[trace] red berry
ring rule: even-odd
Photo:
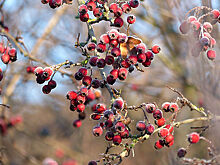
[[[96,44],[92,42],[87,45],[87,49],[90,51],[94,51],[96,47]]]
[[[154,144],[155,149],[160,149],[164,147],[164,141],[162,140],[157,140],[159,141],[155,142],[155,146]]]
[[[54,9],[62,5],[62,0],[49,0],[49,6],[53,9]]]
[[[168,134],[170,135],[166,136],[165,141],[167,144],[173,141],[174,140],[174,136],[172,134]]]
[[[214,19],[218,19],[220,15],[220,11],[216,9],[215,9],[211,11],[212,15],[213,20]]]
[[[167,128],[164,128],[160,129],[160,131],[158,133],[159,136],[163,138],[164,138],[169,134],[169,130]]]
[[[101,136],[103,134],[103,130],[101,126],[97,126],[93,127],[93,135],[96,136]]]
[[[155,128],[152,124],[148,124],[146,127],[146,134],[149,135],[150,135],[154,132]]]
[[[130,0],[130,2],[129,3],[132,8],[137,8],[139,5],[139,1],[137,0]]]
[[[79,6],[78,9],[79,13],[83,15],[87,13],[88,11],[88,9],[86,5],[83,4]]]
[[[42,3],[45,4],[49,3],[49,0],[41,0]]]
[[[99,88],[101,84],[99,80],[98,79],[94,79],[93,81],[92,79],[91,86],[94,88]]]
[[[80,94],[84,96],[88,96],[88,88],[84,87],[83,86],[80,90]]]
[[[172,133],[174,129],[174,127],[169,124],[164,127],[168,129],[170,133]]]
[[[191,25],[194,31],[195,30],[196,31],[200,29],[201,23],[198,21],[193,21],[192,20]]]
[[[99,17],[98,18],[102,16],[102,12],[101,8],[96,8],[93,10],[93,14],[95,17]]]
[[[151,61],[146,60],[146,61],[141,64],[145,67],[149,67],[151,65]]]
[[[115,135],[113,138],[113,142],[115,145],[119,145],[121,143],[122,139],[120,135]]]
[[[98,58],[96,65],[97,63],[97,67],[100,68],[104,68],[106,64],[106,63],[105,59],[101,59],[103,58],[99,59]]]
[[[113,79],[117,79],[118,77],[118,73],[119,73],[118,69],[113,69],[112,71],[111,69],[110,75],[111,75]]]
[[[81,120],[76,120],[73,122],[73,126],[79,128],[82,124]]]
[[[130,25],[131,24],[135,23],[136,19],[137,18],[133,15],[127,17],[127,21]]]
[[[211,33],[213,29],[213,28],[212,24],[208,22],[204,22],[203,24],[203,28],[209,33]]]
[[[80,94],[78,96],[77,94],[76,100],[78,104],[84,104],[85,102],[86,97]]]
[[[144,107],[146,111],[146,112],[151,113],[152,113],[156,110],[156,106],[154,104],[148,103],[150,104],[146,104]]]
[[[213,60],[216,58],[216,52],[213,50],[209,50],[208,52],[207,50],[207,55],[208,59]]]
[[[125,68],[128,68],[132,65],[128,63],[128,60],[124,60],[121,62],[121,66]]]
[[[138,59],[136,55],[130,55],[128,58],[128,63],[132,65],[135,65],[136,64]]]
[[[100,103],[96,105],[96,112],[99,113],[104,113],[102,112],[106,111],[106,109],[107,109],[105,104]]]
[[[88,10],[93,11],[96,7],[96,3],[92,0],[90,0],[87,4],[87,6]]]
[[[102,53],[106,51],[106,45],[101,43],[99,43],[96,48],[98,52]]]
[[[114,108],[122,110],[124,107],[124,102],[122,98],[118,98],[114,100],[113,105]]]
[[[158,54],[160,51],[161,50],[159,46],[158,45],[155,45],[152,47],[152,51],[154,54]]]
[[[161,110],[157,109],[153,112],[153,117],[157,120],[162,118],[163,116],[163,114]]]
[[[166,121],[165,118],[162,117],[161,119],[155,120],[155,124],[159,127],[163,126],[164,125]]]
[[[198,143],[200,139],[200,135],[198,133],[194,132],[188,135],[188,141],[193,144]]]
[[[42,92],[45,94],[49,94],[51,91],[51,87],[48,85],[44,85],[42,89]]]
[[[121,53],[120,48],[118,48],[114,47],[111,51],[111,54],[115,57],[121,56],[120,55]]]
[[[86,76],[88,72],[89,71],[85,68],[80,68],[78,72],[82,73],[83,76]]]
[[[129,136],[129,132],[126,128],[123,132],[120,132],[121,139],[122,138],[128,138]]]
[[[112,65],[114,62],[114,57],[110,55],[107,55],[105,59],[106,64],[108,65]]]
[[[93,57],[90,58],[89,63],[91,66],[96,66],[97,64],[98,57],[93,56]]]
[[[146,55],[143,53],[139,54],[138,53],[137,60],[138,62],[142,63],[146,61]]]
[[[36,76],[41,75],[42,75],[44,71],[42,67],[39,67],[35,68],[34,72]]]
[[[90,118],[94,120],[98,120],[103,116],[100,114],[94,113],[89,117],[92,117]]]
[[[73,91],[69,91],[66,96],[68,98],[66,99],[73,100],[77,98],[77,93]]]
[[[111,85],[113,85],[116,81],[116,79],[115,79],[110,75],[108,75],[107,78],[107,83]]]
[[[118,9],[118,5],[116,3],[112,3],[109,8],[110,12],[115,13],[116,13],[117,9]]]
[[[171,110],[169,109],[170,103],[169,102],[165,102],[162,104],[162,108],[161,109],[166,112],[169,112]]]
[[[111,29],[108,33],[109,36],[111,40],[116,39],[118,39],[119,35],[119,32],[115,29]]]
[[[123,13],[122,9],[119,7],[116,9],[116,12],[114,12],[114,16],[116,17],[120,17]]]
[[[170,111],[173,112],[177,112],[179,109],[179,107],[177,103],[170,103],[169,108]]]
[[[189,16],[187,19],[187,20],[188,23],[192,23],[193,21],[197,21],[197,18],[194,16]]]
[[[90,89],[88,92],[88,96],[86,97],[87,101],[93,101],[96,97],[95,93]]]
[[[126,2],[122,4],[121,7],[123,12],[125,13],[129,13],[131,10],[131,6],[127,3]]]
[[[125,80],[127,76],[128,72],[125,68],[121,68],[119,69],[118,78],[121,80]]]
[[[108,44],[110,42],[110,38],[109,38],[108,34],[102,34],[100,37],[100,42],[104,44]]]
[[[91,84],[92,78],[89,76],[84,76],[82,80],[83,85],[88,86]]]
[[[89,19],[89,14],[87,13],[83,14],[80,14],[80,20],[83,22],[87,22]]]
[[[107,133],[106,131],[105,139],[108,141],[112,141],[114,136],[113,132],[108,131]]]
[[[114,26],[117,27],[122,27],[124,23],[122,18],[121,17],[117,17],[114,21]]]
[[[4,64],[8,64],[10,62],[10,58],[9,54],[3,54],[1,57],[1,59]]]
[[[114,40],[111,40],[109,44],[110,44],[110,46],[114,48],[115,46],[116,48],[118,44],[118,40],[116,39],[112,39]]]
[[[144,121],[139,121],[136,125],[136,129],[139,131],[144,131],[146,129],[146,125]]]
[[[52,80],[51,79],[48,83],[48,84],[52,90],[53,89],[56,88],[57,84],[56,85],[56,81]]]
[[[125,126],[122,122],[118,122],[115,124],[115,128],[117,132],[121,132],[120,133],[125,131]]]

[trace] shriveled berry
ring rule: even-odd
[[[98,103],[96,106],[96,112],[99,113],[104,113],[102,112],[106,111],[106,109],[107,109],[105,104],[102,103]]]
[[[119,32],[115,29],[111,29],[108,33],[109,36],[111,40],[116,39],[118,39],[119,35]]]
[[[91,114],[90,118],[91,116],[91,119],[95,120],[99,120],[102,116],[101,114],[100,114],[95,113]]]
[[[121,139],[122,138],[128,138],[129,137],[129,133],[128,129],[126,129],[122,132],[120,132]]]

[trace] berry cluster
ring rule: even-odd
[[[127,2],[126,1],[122,3],[121,2],[115,3],[111,3],[109,6],[105,5],[107,1],[108,0],[89,0],[84,4],[80,5],[78,9],[80,21],[85,22],[89,21],[90,17],[91,17],[88,12],[90,11],[94,14],[92,15],[98,19],[108,20],[111,22],[111,26],[120,27],[122,27],[124,23],[123,19],[121,17],[123,13],[129,13],[132,9],[133,8],[137,8],[139,5],[139,1],[137,0],[131,0]],[[133,24],[134,23],[136,19],[135,16],[132,15],[127,17],[127,21],[129,24]],[[114,14],[114,18],[112,19],[108,19],[109,15],[108,11],[109,11]]]
[[[73,126],[76,127],[80,127],[82,123],[81,124],[81,120],[84,120],[86,116],[86,113],[84,111],[86,107],[86,105],[90,103],[92,101],[101,97],[101,91],[99,90],[91,89],[87,87],[83,86],[78,92],[74,91],[69,91],[66,96],[69,101],[70,99],[70,110],[73,111],[77,111],[78,113],[78,119],[73,122]]]
[[[102,53],[106,52],[106,54],[105,58],[104,58],[97,56],[92,56],[89,61],[89,64],[93,67],[103,68],[108,65],[112,65],[113,69],[111,70],[109,75],[108,75],[106,80],[108,84],[113,85],[116,81],[117,79],[121,80],[125,80],[127,76],[128,72],[132,72],[133,71],[135,66],[138,66],[138,63],[142,64],[145,68],[150,66],[155,54],[159,53],[160,51],[160,47],[156,45],[151,48],[152,49],[147,49],[145,44],[139,39],[131,36],[127,36],[125,33],[121,33],[114,29],[109,30],[107,33],[100,36],[100,39],[98,44],[96,46],[96,44],[92,42],[87,45],[87,49],[90,53],[96,50],[98,53]]]
[[[213,49],[216,44],[216,40],[211,36],[211,33],[213,29],[213,25],[220,21],[220,11],[216,9],[213,10],[208,8],[211,11],[198,17],[194,16],[190,16],[185,20],[182,22],[179,28],[182,34],[189,34],[190,32],[190,36],[194,36],[194,40],[195,44],[192,49],[191,52],[193,56],[199,56],[200,53],[205,51],[208,58],[208,59],[213,60],[216,58],[216,53]],[[204,21],[207,16],[209,16],[210,14],[210,22],[206,21]]]
[[[2,54],[1,59],[4,64],[8,64],[16,61],[17,59],[17,51],[16,49],[9,46],[5,46],[3,42],[1,42],[0,45],[0,54]]]
[[[2,118],[0,118],[0,131],[2,135],[6,135],[7,133],[7,131],[8,129],[13,127],[18,124],[22,122],[22,117],[20,116],[15,116],[13,117],[12,117],[8,120],[7,121]]]
[[[44,94],[48,94],[50,93],[52,89],[56,88],[57,85],[55,79],[54,81],[51,77],[53,73],[53,69],[50,67],[43,68],[41,67],[36,67],[31,68],[28,70],[32,72],[34,68],[34,72],[37,77],[36,79],[37,83],[42,84],[46,81],[48,81],[48,82],[48,84],[43,86],[42,90]],[[47,80],[51,80],[49,81]]]

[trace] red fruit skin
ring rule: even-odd
[[[207,50],[207,55],[208,59],[213,60],[216,58],[216,52],[213,50],[209,50],[208,52]]]
[[[42,3],[45,4],[49,3],[49,0],[41,0]]]
[[[131,63],[129,64],[133,65],[137,64],[138,58],[136,55],[130,55],[128,58],[128,63]]]
[[[190,23],[194,21],[197,21],[197,18],[194,16],[190,16],[187,18],[187,22]]]
[[[146,125],[144,121],[139,121],[136,125],[136,129],[139,131],[144,131],[146,129]]]
[[[170,135],[166,136],[165,141],[167,143],[169,143],[173,141],[174,140],[174,136],[172,134],[168,134]]]
[[[10,62],[10,56],[7,54],[3,54],[1,57],[2,62],[5,64],[9,64]]]
[[[86,5],[83,4],[79,6],[78,9],[79,13],[82,14],[86,14],[88,11],[88,9]]]
[[[200,139],[200,135],[198,133],[194,132],[188,135],[188,141],[192,144],[198,143]]]
[[[93,15],[98,18],[102,16],[102,12],[101,8],[95,8],[93,11]]]
[[[137,8],[139,5],[139,1],[137,0],[130,0],[129,3],[132,8]]]
[[[92,66],[96,66],[97,64],[98,57],[94,57],[96,56],[92,57],[91,57],[89,61],[89,64]]]
[[[169,109],[170,103],[169,102],[165,102],[162,104],[162,108],[161,109],[166,112],[167,112],[171,111]]]
[[[124,68],[128,68],[132,65],[130,64],[129,64],[127,60],[123,60],[121,63],[121,66]]]
[[[165,138],[165,136],[166,138],[169,133],[169,130],[166,128],[162,128],[158,133],[159,137]]]
[[[109,36],[111,40],[116,39],[118,39],[120,33],[115,29],[111,29],[108,33]]]
[[[92,0],[90,0],[87,4],[87,6],[88,10],[93,11],[96,7],[96,3]]]
[[[77,112],[84,112],[85,108],[85,104],[78,104],[77,107]]]
[[[123,132],[120,132],[121,139],[122,138],[129,138],[129,132],[126,128]]]
[[[42,89],[42,92],[45,94],[49,94],[51,91],[51,87],[48,85],[44,85]]]
[[[77,93],[74,91],[69,91],[66,96],[68,98],[66,99],[73,100],[77,98]]]
[[[125,13],[129,13],[131,10],[131,6],[128,4],[130,3],[126,3],[126,2],[122,4],[121,7],[123,12]]]
[[[96,89],[97,88],[99,88],[101,84],[99,80],[98,79],[94,79],[93,81],[92,79],[91,86]]]
[[[118,39],[119,43],[123,43],[127,42],[128,38],[126,34],[124,33],[120,33],[118,37]]]
[[[88,86],[91,84],[92,80],[93,79],[89,76],[84,76],[82,80],[83,85]]]
[[[117,9],[118,9],[118,5],[115,3],[111,3],[110,7],[109,8],[110,12],[115,13],[116,13]]]
[[[106,64],[106,63],[105,59],[101,59],[103,58],[97,60],[97,67],[100,68],[104,68]]]
[[[119,44],[117,39],[114,39],[110,41],[110,46],[114,48],[117,47],[118,43]]]
[[[110,75],[111,75],[113,79],[117,79],[118,77],[118,73],[119,73],[118,69],[113,69],[112,71],[111,69]]]
[[[164,147],[164,142],[161,140],[157,140],[159,141],[155,142],[155,146],[154,144],[155,149],[160,149]]]
[[[89,19],[89,14],[87,13],[83,14],[80,14],[80,20],[83,22],[87,22]]]
[[[112,77],[114,76],[108,75],[107,78],[107,83],[111,85],[113,85],[116,81],[117,80]]]
[[[121,122],[117,122],[115,125],[115,127],[116,131],[120,133],[125,131],[125,125]]]
[[[101,136],[103,134],[103,130],[101,126],[96,126],[94,127],[93,128],[93,135],[97,137],[97,136]]]
[[[177,112],[179,109],[179,107],[177,103],[170,103],[169,108],[170,111],[173,112]]]
[[[77,94],[76,100],[78,104],[84,104],[85,102],[86,97],[80,94],[78,96]]]
[[[102,112],[106,111],[106,109],[107,109],[105,104],[99,103],[96,105],[96,111],[94,112],[100,113],[104,113]]]
[[[174,143],[174,141],[173,139],[170,143],[166,144],[167,147],[171,147]]]
[[[102,34],[100,37],[100,42],[104,44],[108,44],[110,42],[110,38],[109,38],[108,34]]]
[[[85,68],[80,68],[78,72],[82,73],[83,76],[87,76],[88,72],[89,71]]]
[[[150,135],[154,132],[155,128],[152,124],[148,124],[146,127],[146,134],[149,135]]]
[[[48,83],[48,84],[52,90],[53,89],[56,88],[57,84],[56,81],[52,80],[51,79]]]
[[[136,20],[136,17],[133,15],[127,17],[127,22],[130,24],[134,24]]]
[[[218,19],[220,15],[220,11],[216,9],[215,9],[211,11],[212,15],[213,20],[214,19]]]
[[[156,106],[154,104],[148,103],[150,104],[146,104],[144,107],[146,111],[146,112],[151,113],[152,113],[156,110]]]
[[[73,126],[77,128],[81,127],[82,123],[81,120],[76,120],[73,122]]]
[[[127,76],[128,72],[127,69],[123,68],[121,68],[119,69],[118,78],[121,80],[125,80]]]
[[[94,120],[98,120],[103,116],[100,114],[94,113],[92,114],[91,114],[90,118]]]
[[[158,45],[154,45],[151,49],[153,50],[151,51],[155,54],[158,54],[159,53],[161,49]]]
[[[194,31],[195,30],[196,31],[200,29],[201,23],[198,21],[193,21],[192,20],[191,25]]]
[[[110,55],[108,55],[107,57],[106,55],[105,61],[107,65],[112,65],[114,62],[114,57]]]
[[[115,57],[121,56],[120,55],[121,53],[120,48],[115,47],[111,50],[111,54]]]
[[[106,45],[101,43],[99,43],[96,48],[97,51],[101,53],[105,52],[106,50]]]
[[[49,67],[45,67],[47,68],[44,68],[44,72],[45,72],[49,75],[47,76],[51,76],[53,73],[53,69]]]
[[[146,60],[146,61],[141,64],[145,67],[149,67],[151,65],[151,61]]]
[[[155,124],[159,127],[163,126],[164,125],[166,121],[165,118],[162,117],[161,119],[155,120]]]
[[[87,49],[90,51],[94,51],[96,48],[96,44],[92,42],[87,45]]]
[[[96,99],[95,93],[90,89],[88,92],[88,96],[86,98],[88,102],[92,101]]]
[[[34,73],[36,76],[41,75],[42,75],[44,71],[42,67],[37,67],[36,69],[35,67]]]
[[[172,133],[174,129],[174,127],[169,124],[164,127],[168,129],[170,133]]]
[[[84,87],[83,86],[80,90],[80,94],[84,96],[88,96],[88,88]]]
[[[114,100],[113,105],[114,108],[122,110],[124,107],[124,102],[122,98],[118,98]]]
[[[157,109],[153,112],[153,117],[157,120],[162,118],[163,116],[163,114],[161,110]]]
[[[119,7],[116,9],[116,12],[114,12],[114,16],[116,17],[120,17],[123,13],[122,9]]]
[[[123,19],[121,17],[117,17],[114,21],[114,26],[117,27],[122,27],[124,23]]]
[[[105,139],[108,141],[112,141],[114,136],[113,132],[108,131],[107,133],[106,131]]]
[[[113,138],[113,142],[115,145],[119,145],[121,143],[122,139],[120,135],[115,135]]]

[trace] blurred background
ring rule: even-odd
[[[177,89],[196,105],[201,106],[212,113],[219,115],[220,99],[220,68],[219,43],[220,39],[219,24],[215,25],[212,35],[217,41],[216,47],[217,57],[214,61],[209,61],[204,53],[195,58],[191,54],[192,45],[189,36],[180,35],[179,26],[188,10],[194,7],[203,5],[215,9],[220,9],[220,0],[163,0],[144,0],[137,9],[131,11],[137,18],[137,22],[131,26],[131,34],[139,37],[150,47],[154,44],[159,44],[162,50],[160,54],[156,55],[151,67],[145,69],[144,73],[135,71],[130,74],[125,82],[117,82],[115,87],[122,90],[122,97],[127,101],[128,105],[139,105],[144,102],[156,102],[159,106],[164,102],[174,100],[178,96],[168,89],[167,85]],[[92,128],[97,122],[90,120],[88,116],[91,112],[91,103],[86,108],[87,117],[80,128],[72,128],[72,122],[79,117],[69,110],[69,102],[65,96],[68,90],[78,90],[78,84],[70,78],[57,72],[54,78],[58,85],[48,96],[42,93],[42,85],[37,84],[33,74],[27,74],[26,67],[32,65],[45,66],[36,62],[32,62],[21,54],[18,54],[18,60],[6,67],[1,61],[0,66],[6,73],[5,79],[1,84],[1,101],[10,106],[10,110],[5,110],[8,117],[19,115],[23,116],[23,123],[8,131],[6,135],[0,137],[1,145],[4,149],[2,159],[5,164],[18,165],[41,164],[45,158],[50,157],[62,164],[63,160],[74,159],[78,165],[85,165],[91,160],[97,160],[100,153],[104,152],[107,145],[103,136],[97,138],[92,135]],[[43,4],[38,0],[6,0],[2,8],[5,19],[5,24],[9,29],[11,34],[15,36],[20,33],[27,48],[32,55],[52,65],[69,60],[79,63],[83,58],[80,51],[74,47],[78,33],[82,34],[79,41],[85,41],[87,37],[87,25],[74,18],[77,14],[77,4],[74,0],[73,5],[66,5],[54,10]],[[187,146],[186,135],[191,132],[190,126],[200,126],[208,123],[196,123],[182,126],[175,131],[175,144],[170,148],[165,148],[159,151],[154,149],[154,142],[159,138],[155,135],[143,143],[136,145],[135,150],[135,157],[131,156],[123,160],[122,165],[177,165],[182,164],[176,157],[178,148]],[[202,141],[192,146],[186,157],[208,158],[207,149],[207,144]],[[217,123],[212,123],[209,129],[204,134],[216,147],[217,151],[220,155],[220,145],[218,141],[220,134]],[[97,37],[111,29],[108,23],[103,22],[93,27]],[[186,108],[177,116],[179,120],[200,116]],[[111,100],[106,89],[102,89],[103,95],[101,99],[93,102],[103,102],[109,105]],[[132,112],[128,115],[136,121],[143,119],[142,112]],[[56,23],[45,35],[45,28],[47,30],[58,11],[60,15]],[[77,67],[64,70],[72,75],[77,71]],[[44,40],[40,44],[36,44],[42,36]],[[123,27],[122,32],[127,31]]]

